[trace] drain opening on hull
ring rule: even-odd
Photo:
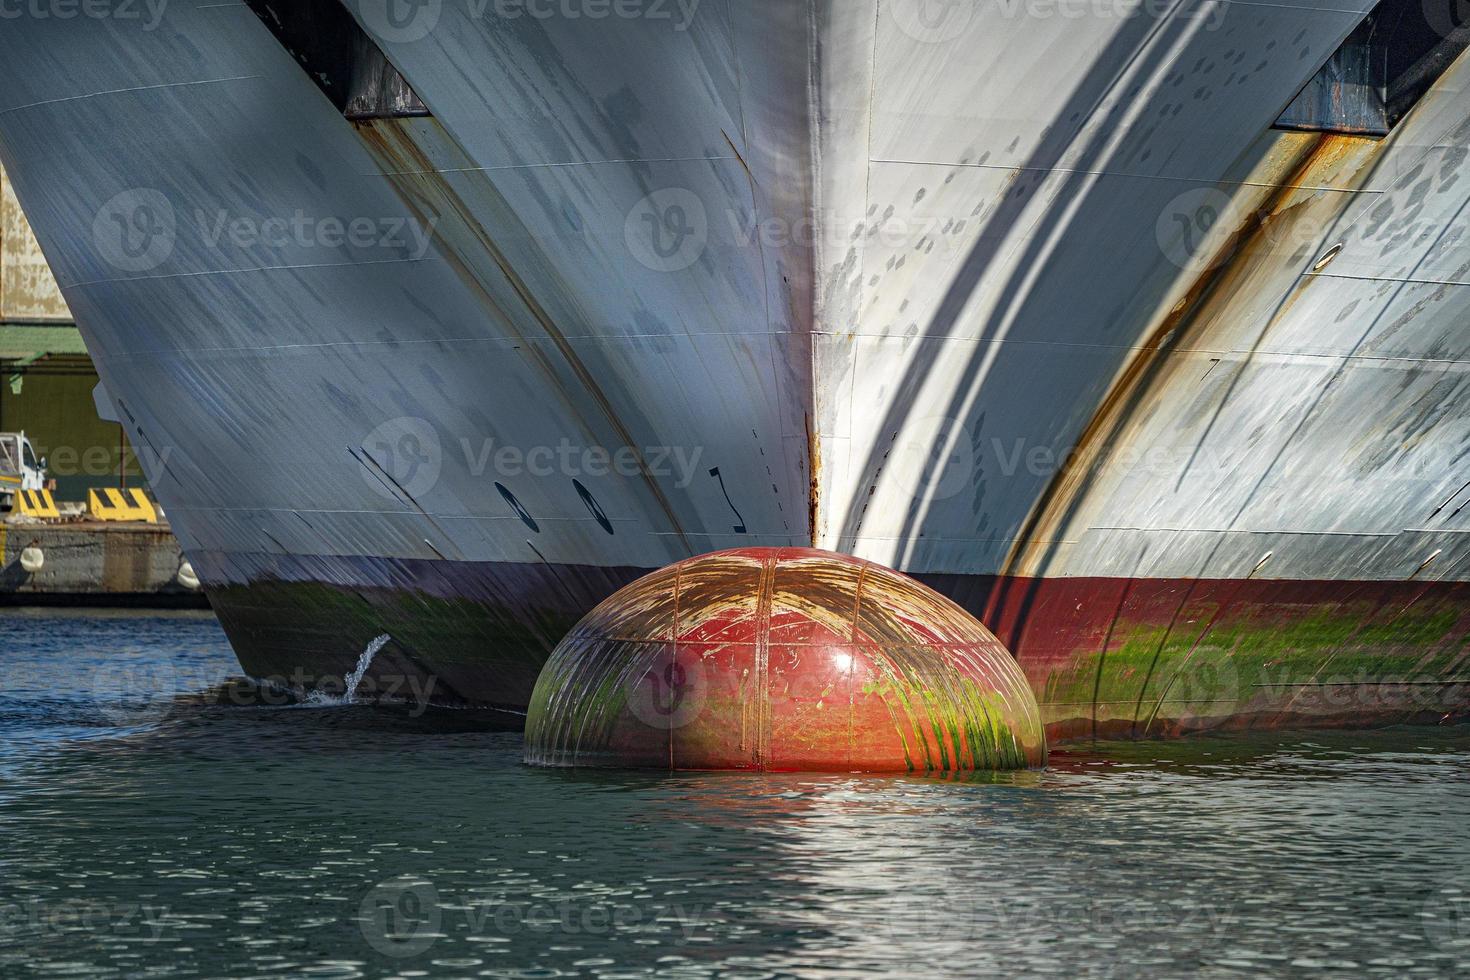
[[[246,0],[246,4],[303,68],[311,79],[347,118],[357,120],[430,115],[428,109],[371,38],[355,21],[339,0]]]
[[[1372,136],[1386,136],[1470,45],[1470,21],[1462,23],[1461,0],[1383,0],[1358,26],[1280,116],[1275,128]]]

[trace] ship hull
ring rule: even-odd
[[[345,676],[376,637],[389,636],[372,672],[435,680],[442,699],[519,710],[548,651],[576,618],[638,573],[723,547],[812,546],[859,555],[926,580],[986,620],[1022,663],[1055,735],[1157,734],[1231,725],[1352,724],[1457,718],[1469,702],[1458,648],[1470,526],[1461,461],[1470,442],[1470,254],[1457,230],[1470,199],[1470,63],[1462,56],[1387,139],[1274,130],[1273,121],[1361,21],[1369,5],[1179,3],[1063,16],[925,0],[709,0],[686,21],[486,16],[484,4],[437,3],[424,32],[385,29],[369,3],[345,6],[413,91],[425,115],[349,120],[249,5],[175,4],[149,29],[117,19],[16,19],[0,35],[0,154],[152,485],[248,672],[309,689]]]
[[[1470,583],[1086,578],[1048,579],[920,574],[920,579],[982,620],[1017,657],[1037,697],[1049,738],[1170,736],[1215,729],[1342,727],[1456,722],[1470,713]],[[389,635],[366,689],[400,701],[496,707],[511,725],[520,717],[549,651],[594,604],[652,569],[306,558],[274,563],[251,584],[214,590],[210,599],[248,674],[286,687],[330,689],[355,668],[359,655],[378,635]]]

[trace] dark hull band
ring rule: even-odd
[[[1450,582],[1366,582],[1071,578],[1040,579],[939,575],[917,577],[980,617],[1015,654],[1037,697],[1050,737],[1153,736],[1223,728],[1342,727],[1459,720],[1470,710],[1470,584]],[[374,637],[391,636],[369,672],[366,690],[425,692],[436,702],[523,711],[547,655],[576,621],[602,599],[649,569],[350,558],[275,558],[273,574],[245,584],[209,588],[211,600],[248,674],[297,687],[338,686]],[[199,562],[223,570],[222,555]]]

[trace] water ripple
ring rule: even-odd
[[[0,976],[274,976],[709,977],[1030,974],[1073,976],[1308,974],[1450,975],[1470,969],[1469,735],[1462,729],[1204,738],[1184,743],[1118,743],[1061,749],[1049,770],[963,781],[811,775],[567,773],[521,767],[519,736],[483,731],[471,712],[415,717],[356,704],[307,711],[241,696],[234,662],[213,619],[195,616],[5,615],[0,636]]]

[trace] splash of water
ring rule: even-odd
[[[378,653],[391,639],[390,635],[384,634],[373,639],[366,647],[360,656],[354,671],[346,675],[343,703],[348,704],[356,703],[356,690],[363,679],[373,660]]]
[[[340,697],[318,689],[308,692],[301,703],[305,706],[317,707],[350,705],[356,703],[356,691],[377,654],[392,639],[387,633],[372,639],[360,656],[354,670],[344,677],[344,692]]]

